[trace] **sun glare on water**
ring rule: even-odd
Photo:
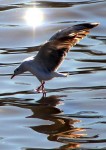
[[[42,24],[44,18],[43,13],[41,10],[42,9],[36,8],[31,8],[27,9],[27,10],[25,14],[24,18],[29,26],[32,26],[34,28]]]

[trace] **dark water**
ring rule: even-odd
[[[59,149],[66,150],[75,149],[79,150],[100,149],[106,149],[106,1],[104,0],[60,0],[55,1],[53,0],[42,1],[20,0],[0,0],[0,74],[0,150],[30,150]],[[28,57],[37,53],[35,46],[36,46],[44,42],[48,39],[59,29],[83,22],[100,22],[101,24],[92,30],[88,36],[73,48],[59,70],[63,72],[69,72],[70,74],[66,79],[54,79],[46,83],[47,97],[43,99],[41,94],[35,94],[33,91],[39,84],[38,80],[28,73],[17,77],[10,81],[10,77],[14,70],[24,58]],[[27,9],[35,5],[41,9],[44,14],[44,18],[43,23],[35,28],[35,29],[28,25],[23,18]]]

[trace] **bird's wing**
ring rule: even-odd
[[[90,29],[98,25],[98,23],[85,23],[83,24],[75,25],[71,27],[64,29],[58,32],[51,37],[48,42],[45,43],[40,49],[40,50],[37,55],[35,59],[37,60],[47,68],[47,70],[52,71],[53,71],[57,70],[60,65],[64,59],[67,54],[67,53],[70,49],[72,47],[82,39],[88,34]]]

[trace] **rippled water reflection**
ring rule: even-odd
[[[44,1],[46,0],[39,1],[23,0],[1,0],[0,4],[0,78],[0,150],[21,150],[19,149],[27,150],[35,149],[39,150],[48,149],[61,149],[65,150],[72,149],[82,150],[89,149],[106,149],[106,75],[106,10],[106,4],[105,0],[71,0]],[[100,26],[93,29],[88,36],[73,48],[59,70],[61,72],[69,72],[69,76],[63,80],[57,79],[47,82],[46,86],[48,94],[46,98],[42,98],[42,94],[35,94],[33,89],[39,85],[38,80],[28,73],[22,75],[10,81],[10,77],[17,65],[25,58],[36,54],[39,49],[38,45],[43,43],[48,39],[59,29],[83,22],[101,22]],[[39,26],[34,29],[27,25],[23,17],[27,9],[35,5],[43,10],[44,16],[44,22]]]

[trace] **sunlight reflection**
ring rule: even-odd
[[[29,26],[32,26],[34,28],[42,24],[44,18],[42,10],[39,8],[34,7],[32,8],[27,9],[27,10],[25,14],[24,18]]]

